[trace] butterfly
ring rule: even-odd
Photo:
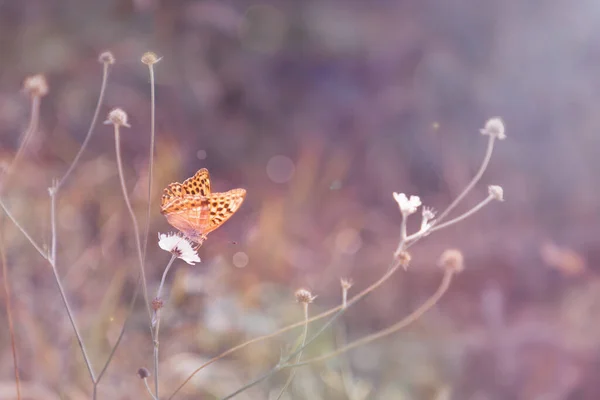
[[[196,172],[194,176],[187,179],[182,183],[176,182],[170,184],[164,189],[161,201],[161,214],[165,215],[170,225],[182,232],[184,236],[199,247],[206,238],[207,234],[218,228],[225,222],[238,210],[245,198],[246,190],[240,188],[220,193],[212,193],[209,173],[207,169],[203,168]]]

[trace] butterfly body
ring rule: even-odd
[[[225,192],[212,194],[208,170],[202,168],[195,175],[181,183],[176,182],[167,186],[164,190],[161,202],[161,212],[172,226],[179,230],[190,240],[195,243],[200,244],[206,239],[206,235],[219,227],[233,215],[240,207],[245,197],[246,191],[242,189],[235,189]]]

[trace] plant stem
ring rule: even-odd
[[[122,190],[127,209],[131,217],[134,230],[136,245],[140,267],[140,272],[142,280],[142,287],[147,310],[151,322],[152,319],[152,314],[147,287],[147,281],[145,273],[144,264],[140,239],[140,234],[137,220],[130,201],[126,187],[121,156],[120,143],[120,132],[118,124],[114,124],[115,144],[118,171]],[[150,329],[153,341],[154,337],[152,327],[150,323]]]
[[[478,171],[471,181],[458,197],[440,214],[436,220],[438,223],[442,221],[444,217],[448,215],[454,208],[471,190],[480,179],[482,176],[488,165],[492,155],[495,141],[495,135],[489,135],[487,147],[484,159]]]
[[[301,366],[316,362],[322,361],[339,355],[352,349],[366,344],[386,336],[404,328],[417,320],[437,303],[449,288],[454,274],[452,270],[446,269],[438,290],[418,308],[405,318],[393,325],[380,331],[357,340],[330,353],[294,364],[290,364],[283,366],[284,368]]]
[[[37,95],[31,95],[31,111],[29,124],[23,136],[23,139],[13,159],[7,169],[5,175],[5,179],[2,185],[2,193],[9,184],[13,176],[14,169],[18,162],[22,158],[25,149],[31,138],[38,128],[41,101],[41,97]]]
[[[301,348],[305,346],[308,330],[308,307],[309,303],[303,302],[304,319],[305,323],[300,346]],[[295,376],[296,371],[294,368],[289,375],[285,383],[276,399],[276,400],[280,400],[282,396],[293,380]],[[300,361],[302,354],[301,350],[296,357],[295,363],[298,363]]]
[[[155,133],[155,81],[153,64],[148,64],[149,70],[151,90],[151,136],[149,160],[148,194],[148,203],[146,219],[146,223],[143,244],[143,260],[145,261],[150,224],[152,197],[153,170],[154,164]]]
[[[153,339],[154,347],[154,371],[155,393],[157,399],[160,399],[159,392],[159,334],[160,322],[161,310],[160,308],[155,311],[155,315],[154,319],[155,323],[154,341]],[[172,255],[170,260],[167,265],[163,273],[160,284],[157,291],[156,299],[160,301],[162,292],[167,274],[177,256]]]
[[[85,138],[78,152],[73,160],[71,164],[63,176],[59,181],[56,186],[57,190],[63,186],[67,179],[74,169],[88,144],[93,132],[96,125],[100,110],[102,106],[106,87],[109,73],[109,69],[110,65],[108,62],[103,62],[103,72],[102,81],[101,85],[100,92],[94,113],[89,127]]]
[[[305,325],[304,320],[299,322],[289,325],[275,332],[251,339],[232,348],[222,353],[203,364],[191,373],[170,396],[168,400],[173,399],[176,394],[200,371],[204,368],[221,359],[251,344],[265,340],[274,337],[298,327]],[[350,299],[345,306],[341,304],[313,317],[309,318],[305,323],[311,323],[331,315],[343,309],[351,306],[383,284],[399,269],[400,265],[398,261],[394,260],[384,275],[368,287]]]

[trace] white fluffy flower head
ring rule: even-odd
[[[201,261],[189,240],[177,234],[172,233],[164,234],[159,233],[159,245],[161,249],[167,251],[191,265]]]
[[[405,217],[416,212],[417,208],[421,205],[421,199],[417,196],[412,196],[411,195],[409,199],[404,193],[398,193],[394,192],[393,195],[394,198],[397,202],[399,206],[400,210],[404,217]]]

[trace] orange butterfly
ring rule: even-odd
[[[161,201],[161,212],[172,226],[179,230],[191,241],[199,246],[206,239],[207,234],[218,228],[238,210],[244,200],[246,193],[245,189],[234,189],[221,193],[211,193],[211,184],[208,170],[202,167],[194,176],[187,179],[182,183],[175,182],[170,184],[164,189]]]

